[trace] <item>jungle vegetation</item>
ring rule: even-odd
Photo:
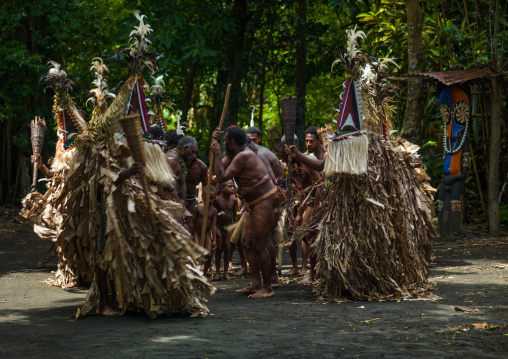
[[[369,56],[393,58],[399,66],[391,69],[391,78],[400,88],[395,107],[394,127],[404,137],[420,145],[434,186],[439,185],[442,168],[442,123],[436,105],[439,87],[436,82],[406,77],[407,73],[437,71],[478,66],[489,67],[491,76],[473,85],[474,114],[470,134],[474,154],[466,185],[466,221],[489,223],[492,235],[499,234],[499,221],[508,221],[508,137],[506,107],[506,94],[508,34],[508,3],[498,0],[368,0],[358,1],[336,0],[165,0],[72,0],[59,2],[50,0],[3,0],[0,5],[0,127],[0,203],[16,203],[28,192],[31,172],[29,122],[35,116],[45,117],[48,123],[43,159],[53,156],[56,141],[55,124],[51,114],[52,94],[44,92],[37,79],[47,70],[47,60],[59,61],[75,83],[73,95],[78,105],[89,114],[92,110],[84,105],[93,79],[90,69],[92,57],[101,57],[110,69],[109,84],[112,89],[125,77],[126,64],[112,57],[117,47],[127,44],[129,34],[136,21],[132,11],[140,10],[154,30],[150,37],[153,51],[157,51],[160,71],[149,75],[162,76],[166,84],[165,93],[174,105],[167,110],[170,129],[174,128],[178,117],[188,125],[186,133],[197,138],[203,156],[207,156],[210,133],[218,124],[228,82],[233,85],[226,125],[248,126],[251,120],[264,132],[271,125],[282,127],[279,100],[288,95],[298,96],[297,135],[302,136],[305,128],[311,125],[322,126],[335,120],[344,76],[343,70],[337,66],[331,73],[331,63],[346,46],[346,30],[356,26],[366,32],[368,38],[360,42],[361,48]]]

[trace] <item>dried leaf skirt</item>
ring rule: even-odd
[[[346,295],[369,301],[394,300],[411,296],[428,289],[428,262],[432,255],[432,246],[435,233],[432,223],[432,189],[421,175],[424,171],[422,163],[411,144],[402,140],[397,143],[389,143],[372,134],[369,142],[368,173],[361,175],[335,174],[328,178],[328,185],[322,200],[306,229],[316,229],[317,236],[312,249],[317,257],[317,279],[314,291],[322,300],[333,300]]]
[[[65,180],[64,182],[65,169],[57,171],[53,171],[53,176],[47,180],[47,192],[43,195],[38,192],[30,192],[22,201],[23,206],[20,214],[31,221],[34,226],[34,232],[42,239],[51,241],[51,246],[48,252],[52,254],[48,257],[41,260],[41,264],[47,263],[54,256],[58,257],[57,271],[53,273],[55,277],[46,279],[47,284],[63,287],[70,287],[80,283],[89,283],[92,278],[90,277],[77,278],[67,264],[57,240],[61,230],[62,218],[60,214],[55,208],[55,198],[59,197],[65,189]]]
[[[66,205],[63,209],[63,229],[58,240],[68,264],[77,275],[88,275],[96,273],[98,268],[104,270],[112,284],[108,293],[114,295],[121,312],[133,308],[145,311],[151,318],[163,313],[189,312],[193,315],[205,314],[209,311],[205,303],[215,290],[199,270],[199,262],[204,250],[192,242],[187,231],[172,218],[183,210],[178,203],[161,199],[153,193],[149,194],[157,228],[153,228],[142,186],[137,176],[127,179],[118,186],[114,185],[119,173],[125,168],[125,161],[130,151],[119,141],[82,136],[78,142],[78,150],[72,160],[66,181],[71,190],[64,194]],[[97,304],[99,296],[97,279],[95,275],[84,306],[78,310],[77,316],[83,316]]]

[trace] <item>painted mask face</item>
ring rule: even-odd
[[[338,131],[335,132],[334,140],[339,140],[360,133],[361,129],[361,121],[363,117],[361,99],[359,95],[360,91],[357,83],[350,80],[347,80],[344,86],[344,91],[341,95],[341,99],[342,101],[339,110],[339,117],[337,122],[338,126]]]
[[[143,135],[147,134],[150,127],[150,119],[148,113],[148,107],[146,103],[146,98],[143,87],[144,85],[144,79],[138,79],[134,85],[131,93],[127,108],[127,115],[138,113],[140,114],[140,123],[142,130]]]
[[[439,104],[440,110],[444,123],[444,149],[446,153],[453,154],[460,150],[467,136],[467,132],[470,115],[470,102],[466,93],[460,88],[456,86],[444,88],[439,97]]]
[[[58,135],[59,139],[57,144],[58,150],[65,152],[71,150],[75,145],[76,136],[82,133],[86,130],[87,126],[77,113],[72,110],[70,111],[63,109],[57,113]]]

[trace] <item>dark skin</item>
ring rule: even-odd
[[[45,177],[49,179],[50,178],[54,175],[53,174],[42,162],[42,159],[40,154],[36,155],[32,155],[31,158],[31,162],[32,164],[37,163],[38,170],[42,172]]]
[[[118,316],[122,314],[118,307],[114,294],[110,294],[108,288],[114,288],[114,281],[109,279],[106,272],[100,268],[97,268],[97,273],[99,292],[99,302],[97,310],[97,313],[106,316]],[[134,162],[130,168],[122,171],[115,182],[117,186],[132,176],[144,174],[145,170],[144,166],[138,162]]]
[[[185,176],[186,188],[186,197],[196,197],[196,187],[199,182],[201,182],[204,188],[208,182],[208,169],[205,163],[198,159],[195,159],[194,161],[187,165],[187,175]],[[186,201],[186,206],[189,212],[192,212],[193,208],[197,203],[197,199],[192,201]]]
[[[283,176],[283,172],[279,165],[279,162],[277,156],[273,154],[270,150],[264,147],[251,142],[252,143],[248,144],[249,148],[256,153],[256,154],[262,161],[265,165],[269,174],[271,179],[272,179],[273,183],[276,183],[276,179]]]
[[[253,293],[248,297],[255,298],[266,298],[274,295],[271,280],[271,259],[266,244],[272,237],[275,224],[273,213],[279,203],[278,196],[272,196],[250,207],[246,214],[243,229],[243,244],[245,248],[252,275],[252,285],[236,291],[240,293]],[[231,154],[222,160],[219,142],[222,132],[217,128],[212,135],[211,151],[215,154],[215,172],[219,182],[224,182],[234,178],[241,188],[240,193],[247,203],[253,201],[275,188],[269,177],[266,167],[253,151],[229,138],[229,132],[225,134],[224,144],[230,149]]]
[[[238,204],[236,197],[234,196],[235,190],[232,180],[220,184],[221,194],[216,198],[215,205],[218,212],[217,222],[220,232],[217,242],[217,248],[215,254],[215,259],[216,273],[213,279],[218,280],[220,279],[221,257],[224,252],[224,279],[229,280],[233,278],[228,274],[230,258],[230,249],[231,245],[230,240],[232,232],[224,228],[234,223],[238,220],[237,216]]]
[[[279,160],[271,151],[264,147],[256,144],[252,142],[248,143],[248,147],[255,152],[257,156],[261,159],[265,166],[269,174],[271,179],[275,185],[277,178],[285,176],[279,164]],[[276,269],[277,255],[276,248],[275,236],[272,236],[272,240],[267,244],[268,251],[269,250],[272,262],[272,286],[279,286],[279,285],[276,273]]]
[[[185,205],[185,200],[187,192],[186,177],[182,170],[180,166],[180,161],[177,155],[172,152],[167,152],[165,155],[167,162],[173,173],[178,180],[178,187],[176,190],[175,197],[181,199],[183,204],[184,212],[183,221],[188,222],[191,218],[191,213],[187,209]],[[196,159],[198,149],[196,145],[188,146],[187,145],[179,149],[179,153],[186,162],[190,164]]]
[[[247,136],[249,136],[254,144],[259,145],[261,144],[262,140],[261,136],[260,136],[257,134],[247,134]]]
[[[322,172],[313,168],[321,168],[321,166],[313,166],[318,163],[322,163],[324,168],[324,162],[326,155],[326,151],[320,142],[318,137],[313,134],[306,134],[306,144],[309,153],[313,153],[316,157],[302,154],[297,151],[296,156],[292,156],[297,165],[302,168],[309,174],[305,178],[302,188],[306,188],[322,179]],[[310,272],[306,274],[306,260],[309,255],[309,251],[310,245],[314,239],[313,235],[304,237],[302,244],[302,268],[301,273],[306,275],[301,284],[311,284],[315,279],[315,271],[316,257],[313,255],[310,256]],[[317,189],[314,201],[309,201],[300,206],[297,217],[295,219],[295,226],[305,225],[311,217],[315,208],[319,202],[320,198],[320,191]],[[316,161],[308,161],[308,159],[315,159]],[[296,146],[290,146],[293,148],[296,150]],[[310,162],[311,166],[307,166]]]
[[[299,268],[298,269],[297,250],[297,242],[295,241],[289,246],[289,250],[292,263],[292,269],[285,273],[283,274],[287,275],[292,276],[292,275],[301,274]],[[282,162],[282,166],[283,168],[287,168],[288,155],[284,152],[284,147],[280,146],[278,148],[278,153],[280,158]],[[293,166],[291,167],[295,168],[296,166],[296,162],[293,162]],[[295,148],[299,145],[298,144],[297,142]],[[302,252],[302,256],[304,256],[303,254]]]
[[[209,252],[204,255],[205,260],[204,271],[205,276],[207,276],[211,266],[212,253],[216,249],[217,243],[217,210],[213,205],[216,198],[213,192],[210,195],[210,201],[206,226],[206,232],[204,244],[204,248]],[[201,203],[193,208],[192,217],[190,224],[190,231],[196,244],[200,245],[201,235],[201,231],[203,226],[205,207],[205,203]]]

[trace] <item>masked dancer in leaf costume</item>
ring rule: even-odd
[[[143,17],[136,13],[139,24],[131,34],[132,45],[119,48],[116,56],[128,59],[129,69],[126,80],[120,85],[116,98],[106,110],[95,118],[89,132],[76,138],[76,150],[66,177],[66,189],[59,199],[68,203],[62,211],[63,223],[59,240],[68,264],[76,274],[93,272],[94,276],[85,304],[78,310],[77,317],[85,315],[98,303],[97,312],[104,315],[122,315],[129,308],[145,311],[151,318],[163,313],[171,314],[176,311],[189,312],[193,315],[205,314],[209,311],[205,304],[206,300],[215,290],[199,270],[198,262],[205,251],[191,241],[189,233],[173,219],[183,213],[182,204],[171,200],[164,200],[156,194],[159,185],[170,187],[174,185],[174,180],[159,145],[144,141],[135,132],[140,129],[145,134],[149,128],[142,73],[144,65],[156,71],[157,64],[153,54],[148,52],[147,34],[152,31],[143,21]]]
[[[54,91],[54,98],[53,111],[57,129],[58,140],[56,146],[55,156],[51,161],[51,171],[43,164],[40,154],[32,157],[32,162],[37,164],[38,169],[43,173],[47,180],[47,192],[43,195],[36,191],[30,193],[22,200],[23,206],[21,213],[24,217],[34,222],[34,230],[40,238],[53,241],[52,249],[56,249],[58,257],[58,268],[54,277],[47,280],[49,284],[65,287],[71,287],[80,282],[88,282],[92,279],[86,275],[78,279],[67,265],[61,249],[57,242],[57,238],[61,231],[62,218],[57,209],[61,206],[65,206],[65,202],[56,200],[66,188],[65,176],[69,168],[69,162],[75,151],[76,141],[77,136],[87,131],[88,125],[77,109],[69,93],[72,89],[74,82],[67,77],[67,73],[62,69],[60,64],[50,61],[48,64],[50,68],[49,72],[41,77],[41,81]],[[45,258],[42,262],[49,260]]]
[[[332,300],[347,295],[369,301],[392,300],[414,295],[427,289],[428,265],[432,251],[432,239],[435,234],[431,223],[432,215],[432,194],[434,190],[428,183],[421,159],[417,153],[419,147],[400,138],[388,139],[389,121],[392,110],[389,105],[395,87],[384,82],[384,73],[388,59],[378,60],[368,58],[358,51],[356,41],[357,37],[365,37],[364,32],[348,30],[348,50],[333,64],[342,63],[347,72],[337,124],[339,129],[328,137],[327,158],[323,161],[298,153],[294,147],[291,152],[298,160],[312,168],[324,168],[327,182],[322,201],[307,224],[297,229],[295,235],[300,237],[311,231],[319,231],[312,249],[317,256],[315,292],[321,299]]]

